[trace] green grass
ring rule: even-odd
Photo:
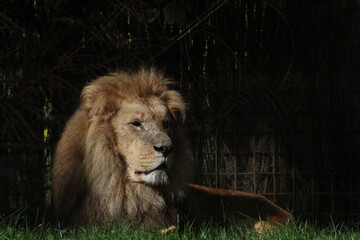
[[[20,224],[15,221],[11,223],[5,219],[0,222],[0,239],[78,239],[167,239],[231,239],[262,239],[266,240],[277,239],[282,239],[286,240],[295,239],[342,239],[347,240],[356,239],[360,239],[360,224],[350,227],[343,224],[336,225],[331,223],[327,226],[321,227],[318,224],[298,223],[292,226],[286,226],[277,230],[261,235],[252,230],[248,230],[244,229],[240,231],[225,230],[221,228],[205,227],[199,231],[193,231],[189,226],[182,232],[175,231],[164,235],[157,231],[153,231],[145,232],[133,229],[129,227],[117,227],[113,226],[105,227],[90,227],[74,229],[73,228],[67,229],[61,228],[48,224],[43,224],[33,227],[28,227],[26,223]]]

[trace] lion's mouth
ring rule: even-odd
[[[167,167],[165,163],[163,163],[161,164],[155,168],[149,171],[135,171],[136,174],[143,174],[147,175],[157,170],[161,170],[166,171],[167,169]]]

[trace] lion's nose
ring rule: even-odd
[[[163,145],[158,146],[154,145],[154,150],[163,154],[164,158],[165,157],[172,151],[172,146],[161,146]]]

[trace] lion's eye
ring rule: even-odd
[[[136,121],[129,123],[133,126],[138,127],[142,126],[142,124],[140,122]]]

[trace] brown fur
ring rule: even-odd
[[[177,203],[181,201],[184,195],[184,183],[192,181],[194,165],[187,141],[184,137],[175,119],[176,115],[185,118],[185,105],[180,95],[176,92],[168,89],[169,82],[157,71],[150,69],[132,73],[121,72],[102,77],[94,81],[84,88],[81,95],[81,104],[68,122],[56,150],[53,171],[53,196],[56,216],[59,220],[68,224],[83,225],[91,223],[99,223],[103,224],[109,221],[124,221],[134,223],[141,222],[144,227],[176,223],[177,213]],[[173,145],[171,166],[168,170],[168,180],[160,174],[161,183],[157,184],[158,178],[149,178],[155,184],[149,184],[142,182],[140,174],[134,174],[135,170],[148,171],[155,167],[154,152],[153,145],[169,143]],[[143,121],[144,130],[140,130],[128,123],[142,117],[149,118],[136,120]],[[164,121],[168,121],[169,129],[161,126]],[[138,168],[130,172],[131,165]],[[140,111],[136,116],[131,111]]]
[[[273,203],[263,196],[245,192],[207,187],[194,184],[189,184],[189,198],[193,198],[193,200],[187,199],[190,201],[196,201],[197,203],[196,208],[191,215],[195,216],[195,222],[200,223],[207,222],[210,218],[217,225],[228,227],[231,226],[252,226],[260,232],[265,229],[273,227],[277,225],[283,225],[293,221],[293,217],[289,213]]]
[[[225,215],[243,222],[244,214],[252,218],[265,220],[271,224],[275,222],[285,222],[292,217],[288,213],[261,196],[257,195],[219,189],[212,189],[196,185],[185,185],[192,182],[194,173],[194,165],[188,142],[184,136],[176,118],[185,119],[185,105],[179,93],[168,89],[169,82],[162,74],[153,69],[143,69],[135,73],[120,72],[96,79],[82,90],[80,105],[67,124],[56,150],[53,171],[53,196],[56,217],[62,222],[72,225],[103,224],[110,222],[139,224],[145,228],[160,227],[174,225],[185,218],[198,223],[213,218],[218,222]],[[158,149],[169,149],[166,153]],[[166,164],[166,169],[158,168]]]

